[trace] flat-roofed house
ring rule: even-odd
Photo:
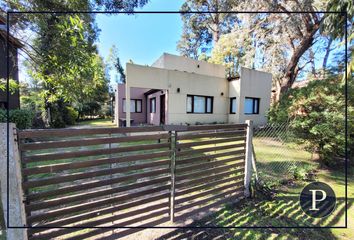
[[[143,124],[151,124],[155,125],[166,124],[180,125],[185,124],[232,123],[242,123],[249,119],[253,121],[255,125],[261,125],[267,122],[266,114],[270,106],[272,79],[272,74],[242,67],[238,78],[226,79],[224,66],[196,60],[185,57],[165,53],[150,66],[146,66],[128,63],[126,65],[126,84],[118,84],[116,93],[115,118],[120,125]]]

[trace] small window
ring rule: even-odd
[[[235,114],[236,112],[236,97],[232,97],[234,98],[230,98],[230,114]]]
[[[156,98],[154,97],[155,98],[150,98],[150,113],[156,113]]]
[[[245,102],[244,113],[247,114],[259,114],[259,105],[260,99],[258,98],[251,98],[247,97],[245,98]]]
[[[212,113],[213,111],[213,97],[208,96],[188,95],[187,96],[187,104],[186,109],[187,107],[187,113]]]
[[[130,102],[130,112],[133,113],[141,113],[142,111],[142,100],[140,99],[131,99]],[[123,112],[126,112],[126,99],[123,99]]]

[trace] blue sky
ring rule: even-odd
[[[114,43],[118,49],[118,54],[123,65],[131,59],[135,63],[144,65],[146,64],[150,65],[164,52],[179,54],[176,50],[177,42],[182,34],[182,24],[180,14],[138,14],[132,15],[120,14],[108,15],[98,14],[96,17],[96,22],[101,31],[99,37],[98,47],[100,55],[106,58],[109,54],[109,50]],[[163,0],[152,0],[142,8],[136,10],[151,11],[157,11],[161,10],[168,11],[178,11],[184,0],[175,0],[171,1]],[[114,74],[111,72],[111,81],[114,81]]]

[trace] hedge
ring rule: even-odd
[[[33,126],[32,125],[34,114],[32,111],[21,109],[15,109],[9,111],[9,121],[16,124],[17,128],[22,129],[30,128]],[[0,122],[6,122],[6,118],[7,114],[6,115],[6,110],[2,109],[0,109]]]

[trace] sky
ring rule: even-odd
[[[100,55],[106,59],[109,54],[109,50],[114,44],[118,50],[118,55],[124,68],[127,61],[132,60],[135,64],[147,65],[151,65],[164,51],[173,54],[178,54],[176,47],[182,32],[182,22],[179,14],[137,14],[133,15],[119,14],[108,15],[100,14],[96,14],[96,22],[101,31],[99,37],[98,47]],[[163,0],[150,0],[150,2],[142,8],[135,10],[148,11],[178,11],[184,0],[175,0],[171,1]],[[114,72],[111,72],[111,82],[115,81]]]
[[[100,55],[106,60],[109,54],[110,48],[114,45],[117,47],[122,66],[125,68],[125,64],[131,60],[136,64],[145,65],[150,65],[165,52],[178,55],[176,47],[182,33],[182,22],[180,14],[136,14],[132,15],[122,14],[96,14],[96,24],[100,30],[99,37],[97,44]],[[184,0],[151,0],[142,8],[135,9],[139,11],[179,11]],[[316,65],[320,66],[323,58],[324,52],[316,52]],[[109,73],[111,84],[116,83],[116,73],[112,69]],[[27,81],[27,76],[25,68],[20,68],[20,79]],[[333,54],[330,55],[329,63],[332,61]]]

